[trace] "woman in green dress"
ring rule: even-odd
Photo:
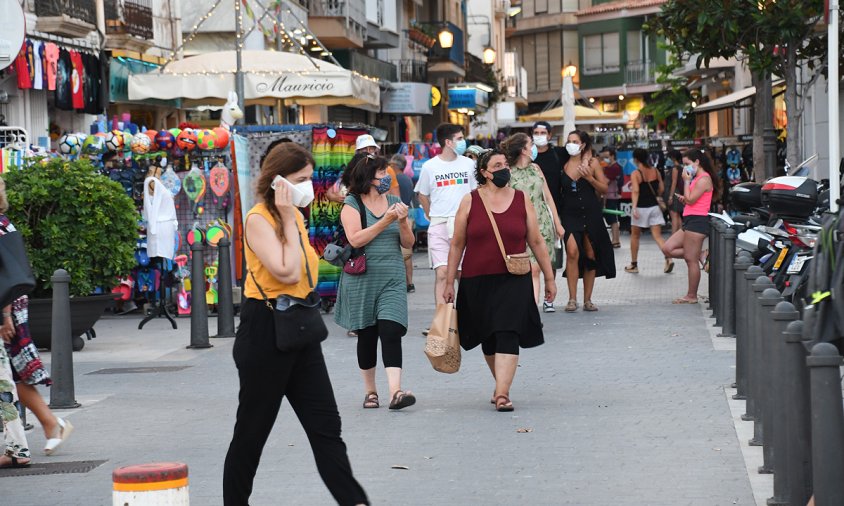
[[[504,152],[511,170],[510,187],[521,191],[527,195],[535,209],[539,225],[539,230],[544,240],[550,258],[555,259],[555,246],[558,240],[565,234],[554,203],[553,198],[541,169],[533,162],[537,154],[537,149],[529,136],[523,133],[515,133],[501,143],[501,148]],[[535,299],[538,305],[540,292],[540,270],[535,256],[531,251],[531,270]],[[554,312],[553,302],[544,301],[543,306],[543,312]]]
[[[390,395],[390,409],[401,409],[415,403],[414,394],[401,389],[402,355],[401,339],[406,333],[408,324],[407,293],[405,282],[405,268],[400,247],[411,248],[416,241],[408,217],[408,207],[402,203],[399,197],[388,195],[391,179],[387,172],[387,159],[373,155],[368,155],[352,167],[348,175],[349,189],[340,217],[348,241],[355,248],[364,248],[366,271],[360,274],[342,273],[338,288],[335,320],[342,328],[358,330],[357,356],[365,387],[364,408],[379,408],[379,401],[375,379],[378,341],[380,336],[383,361],[387,376]],[[361,213],[364,213],[366,226],[362,227]]]

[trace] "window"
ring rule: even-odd
[[[586,75],[591,75],[603,73],[617,72],[620,68],[620,58],[619,37],[619,33],[603,33],[605,34],[591,35],[584,37],[584,64],[583,73]]]
[[[642,40],[641,38],[642,32],[638,30],[627,32],[627,62],[630,63],[639,64],[643,61],[642,52]]]
[[[535,14],[543,14],[548,12],[548,0],[535,0],[535,8],[534,10]]]

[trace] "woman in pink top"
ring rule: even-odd
[[[709,212],[713,196],[717,190],[712,163],[709,157],[700,150],[690,150],[682,157],[683,167],[682,173],[683,183],[683,193],[674,195],[684,205],[682,229],[676,232],[663,244],[662,251],[668,257],[685,259],[688,269],[688,289],[687,294],[674,300],[674,304],[696,304],[698,300],[697,292],[701,276],[700,260],[703,242],[709,231]]]

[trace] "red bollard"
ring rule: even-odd
[[[174,462],[164,462],[135,465],[119,468],[113,471],[113,506],[189,506],[188,475],[188,468],[186,464]]]

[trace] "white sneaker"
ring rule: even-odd
[[[543,301],[543,312],[546,313],[553,313],[555,312],[555,308],[553,304],[546,301]]]

